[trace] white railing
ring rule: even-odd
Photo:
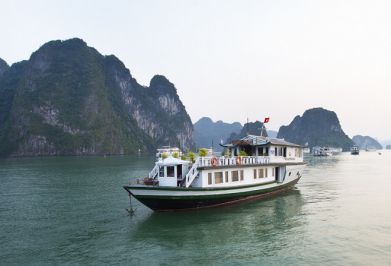
[[[230,158],[224,157],[200,157],[199,160],[199,167],[207,167],[226,166],[247,165],[267,164],[271,161],[269,156],[242,156],[240,157],[228,157]],[[212,164],[212,159],[216,158],[217,160],[217,164],[215,160],[214,164]]]
[[[159,170],[159,169],[158,165],[155,165],[155,166],[151,171],[148,176],[149,178],[153,178],[158,174]]]
[[[188,173],[186,174],[185,179],[186,188],[188,188],[194,180],[198,175],[199,173],[197,169],[199,166],[199,161],[200,161],[198,157],[195,163],[194,163]]]

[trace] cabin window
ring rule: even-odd
[[[275,156],[278,156],[277,147],[275,147]]]
[[[268,156],[269,154],[269,147],[266,147],[265,150],[265,154],[263,155]]]
[[[268,168],[265,168],[265,171],[264,176],[267,177],[268,177]]]
[[[165,167],[161,166],[159,168],[159,175],[160,177],[164,177],[164,168]]]
[[[212,183],[212,173],[208,173],[208,185],[211,185]]]
[[[229,182],[228,171],[226,171],[225,174],[225,182],[228,183]]]
[[[240,180],[243,181],[244,179],[244,170],[240,170]]]
[[[223,172],[216,172],[214,173],[215,179],[215,184],[219,184],[223,183]]]
[[[254,179],[258,178],[257,177],[257,169],[254,169],[253,172]]]
[[[231,175],[232,181],[233,182],[239,181],[238,171],[231,171]]]
[[[276,176],[275,175],[275,168],[273,166],[272,171],[272,177]]]
[[[174,170],[175,166],[167,166],[167,177],[175,177],[175,173]]]
[[[260,170],[258,171],[259,175],[258,173],[258,178],[263,178],[264,176],[264,171],[263,170],[265,169],[262,168],[257,170]]]

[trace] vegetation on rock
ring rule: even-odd
[[[304,145],[308,144],[309,147],[320,146],[342,147],[346,151],[355,143],[346,135],[342,129],[336,113],[322,108],[313,108],[305,111],[302,117],[296,116],[288,126],[281,126],[277,136],[279,138],[283,138],[288,141],[299,144]]]
[[[149,87],[140,86],[121,61],[114,56],[104,56],[80,39],[71,39],[66,41],[52,41],[45,44],[37,51],[32,54],[29,60],[14,64],[0,76],[0,156],[68,155],[95,154],[130,154],[140,151],[151,152],[159,145],[176,145],[186,150],[193,146],[192,139],[193,127],[190,118],[178,96],[174,85],[161,75],[153,77]]]

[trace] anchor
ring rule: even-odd
[[[126,209],[129,215],[130,216],[136,215],[135,214],[136,209],[133,209],[132,202],[132,196],[130,192],[129,195],[129,208]]]

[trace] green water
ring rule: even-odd
[[[59,264],[78,265],[114,264],[121,265],[187,265],[191,264],[236,265],[240,264],[255,265],[391,265],[391,152],[383,152],[382,156],[376,153],[362,152],[358,157],[347,154],[326,158],[311,159],[300,182],[293,191],[270,199],[221,208],[192,212],[170,213],[154,213],[137,202],[133,204],[137,211],[131,218],[125,210],[129,204],[127,194],[121,187],[130,179],[146,175],[153,165],[153,158],[143,157],[87,157],[12,159],[0,161],[0,265],[55,265]]]

